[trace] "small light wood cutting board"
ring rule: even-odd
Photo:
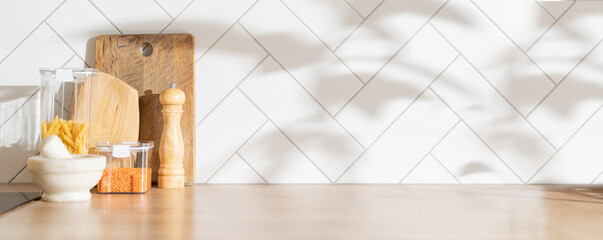
[[[82,90],[78,93],[77,100],[78,104],[74,104],[72,99],[71,107],[76,109],[70,113],[77,113],[76,119],[84,119],[88,118],[90,126],[90,133],[89,140],[91,150],[95,149],[95,144],[101,141],[137,141],[139,137],[139,99],[137,90],[113,76],[103,72],[99,72],[98,76],[94,80],[85,83]],[[94,150],[89,153],[95,153]]]
[[[161,112],[162,107],[159,101],[159,94],[168,87],[171,82],[186,93],[186,101],[183,106],[184,111],[181,122],[185,153],[184,158],[185,180],[187,184],[194,183],[195,142],[195,114],[194,49],[195,41],[193,36],[189,34],[142,34],[138,35],[101,35],[96,38],[96,52],[95,67],[101,71],[115,76],[138,90],[140,110],[140,128],[139,141],[155,141],[152,158],[153,182],[157,182],[157,172],[160,162],[158,152],[163,126],[163,118]]]

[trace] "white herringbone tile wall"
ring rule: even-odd
[[[25,166],[27,155],[33,153],[39,131],[38,67],[94,67],[94,37],[101,34],[192,33],[196,39],[196,130],[197,141],[196,183],[537,183],[590,184],[603,182],[603,45],[603,1],[455,0],[40,0],[0,0],[0,182],[31,182]]]

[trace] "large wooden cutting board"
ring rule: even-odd
[[[96,38],[96,68],[103,72],[113,75],[137,89],[139,93],[140,113],[140,141],[155,141],[155,146],[152,157],[153,181],[156,182],[159,163],[158,151],[163,127],[163,121],[159,99],[159,94],[173,82],[176,86],[184,91],[186,95],[186,101],[183,107],[184,111],[181,122],[183,133],[185,153],[184,159],[185,181],[188,185],[194,182],[195,136],[195,121],[194,44],[194,37],[189,34],[143,34],[139,35],[103,35]]]

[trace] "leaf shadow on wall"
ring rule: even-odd
[[[316,84],[310,89],[305,89],[311,92],[316,92],[315,98],[325,100],[321,103],[327,106],[331,101],[336,103],[331,94],[335,89],[327,82],[340,78],[349,78],[349,75],[343,75],[339,76],[327,75],[326,71],[315,70],[320,69],[331,69],[341,67],[337,64],[332,66],[327,62],[323,63],[317,62],[314,56],[318,53],[321,53],[324,46],[313,46],[299,40],[294,37],[281,34],[271,34],[271,35],[261,37],[269,42],[286,43],[283,47],[291,49],[302,49],[301,53],[290,57],[285,66],[290,71],[303,71],[308,68],[317,72],[315,78]],[[358,108],[367,115],[376,117],[381,108],[386,109],[386,105],[391,102],[398,99],[415,99],[418,93],[422,92],[424,88],[417,88],[413,85],[396,82],[396,76],[386,76],[392,79],[385,79],[383,89],[387,91],[377,96],[365,105],[364,104],[347,106]],[[339,143],[344,142],[346,136],[336,135],[328,135],[329,133],[317,131],[315,132],[307,131],[300,134],[294,133],[299,136],[304,136],[295,139],[296,143],[313,142],[320,141],[332,146],[324,149],[333,155],[337,155],[349,151],[349,149],[341,149]],[[412,68],[416,75],[437,76],[438,72],[434,73],[432,69],[411,63],[407,62],[401,67],[408,68]],[[389,29],[382,28],[377,24],[372,27],[375,35],[384,38],[389,38],[394,37]],[[449,19],[463,24],[471,25],[470,21],[464,18],[462,14],[457,14],[459,15]],[[386,9],[387,13],[383,15],[384,21],[390,17],[394,17],[398,14],[407,14]],[[266,154],[276,158],[280,157],[287,158],[287,155],[274,154],[274,149],[267,147]],[[419,14],[430,15],[434,12],[410,12],[410,14]],[[270,146],[270,140],[265,140],[266,146]],[[277,165],[273,171],[279,171]],[[433,4],[431,1],[424,4]]]
[[[285,67],[291,71],[308,69],[314,73],[313,86],[306,87],[308,91],[314,93],[314,98],[321,99],[324,106],[335,105],[340,107],[349,99],[334,99],[332,93],[342,86],[333,85],[332,81],[346,80],[355,81],[359,88],[361,82],[357,79],[344,79],[352,76],[347,69],[342,69],[342,75],[331,75],[327,70],[333,68],[342,68],[339,63],[332,65],[327,61],[316,60],[311,53],[322,53],[325,46],[312,46],[295,37],[281,34],[266,36],[270,41],[278,43],[289,49],[303,49],[299,55],[292,56]],[[342,155],[352,149],[341,148],[343,142],[349,141],[349,136],[338,134],[332,134],[317,129],[308,131],[292,130],[297,132],[289,133],[296,135],[296,144],[300,145],[322,143],[323,150],[332,156]],[[414,86],[410,86],[403,84],[398,84],[392,81],[387,89],[392,89],[386,94],[381,95],[375,101],[375,106],[361,106],[362,110],[371,114],[380,109],[382,105],[399,98],[415,98],[414,93],[420,89],[413,90]],[[431,16],[433,11],[413,11],[397,12],[391,9],[383,8],[382,21],[400,14]],[[195,22],[186,23],[180,22],[180,26],[197,26],[210,32],[221,30],[222,22],[205,22],[201,23]],[[376,24],[371,27],[373,35],[381,38],[393,38],[395,34],[388,28]],[[266,155],[283,158],[291,157],[286,153],[275,152],[270,147],[271,141],[269,136],[265,141],[266,148]],[[88,64],[92,64],[94,57],[94,37],[87,42],[87,54],[85,58]],[[427,6],[423,9],[437,9],[442,3],[434,1],[423,1],[419,4]],[[226,52],[244,56],[253,52],[244,52],[240,49],[220,49]],[[432,74],[428,68],[423,69],[419,66],[414,66],[417,72],[423,72],[423,74]],[[471,24],[459,14],[453,21],[460,21],[466,24]],[[235,41],[246,41],[247,36],[240,36],[240,39]],[[274,166],[272,171],[276,172],[283,167]],[[133,22],[129,27],[134,29],[137,23]],[[171,32],[179,30],[172,27]],[[327,4],[326,7],[336,7]],[[281,132],[275,132],[276,136]],[[197,54],[202,55],[203,51]]]
[[[535,130],[542,134],[543,138],[551,142],[558,152],[562,150],[565,143],[571,140],[570,135],[576,131],[583,122],[572,124],[576,120],[576,116],[589,116],[594,113],[603,102],[603,87],[595,76],[603,76],[603,64],[599,64],[588,52],[578,52],[560,47],[556,51],[581,55],[581,60],[576,63],[576,59],[560,57],[534,58],[529,50],[526,55],[535,61],[535,65],[542,64],[568,65],[573,66],[569,72],[542,72],[542,74],[532,75],[522,72],[522,66],[518,60],[508,55],[501,54],[499,66],[489,66],[493,68],[504,68],[505,82],[498,87],[509,93],[507,97],[519,100],[515,107],[519,109],[524,107],[528,110],[521,114],[528,122],[532,123]],[[513,129],[497,129],[489,133],[492,138],[509,141],[520,154],[535,158],[539,151],[526,144],[529,140],[521,132],[513,131]],[[564,41],[575,41],[590,48],[595,47],[589,39],[588,34],[574,29],[569,26],[561,24],[553,25],[563,38],[543,38],[538,40],[536,44],[560,44]],[[537,98],[530,96],[526,89],[530,89],[531,85],[526,86],[525,82],[534,82],[536,78],[543,78],[543,76],[561,80],[557,82],[550,81],[548,94]],[[540,170],[551,161],[547,159],[532,176],[529,180],[540,174],[539,178],[546,179],[560,183],[566,182],[563,176],[571,169],[565,169],[561,172],[552,173],[547,171],[543,172]],[[579,14],[565,14],[561,19],[566,22],[579,21],[582,17],[586,18],[590,15],[600,14],[600,10],[592,9],[588,11],[584,11]],[[557,131],[571,131],[566,139],[556,139],[555,136]],[[538,123],[549,122],[549,124],[559,124],[557,127],[543,128]],[[566,123],[573,125],[574,129],[564,129]],[[541,28],[548,28],[550,23],[542,22]],[[567,174],[580,175],[579,171]],[[554,160],[556,153],[549,157]],[[584,146],[586,150],[589,146]]]
[[[305,87],[307,92],[313,93],[314,99],[321,99],[324,106],[344,104],[348,99],[334,98],[331,93],[346,86],[336,86],[328,81],[349,78],[349,74],[345,68],[340,75],[334,75],[327,70],[341,68],[339,63],[333,64],[323,59],[315,60],[315,53],[322,53],[324,49],[323,45],[317,46],[311,45],[293,36],[275,33],[262,37],[277,43],[283,48],[290,49],[301,49],[301,54],[289,56],[285,67],[290,72],[298,71],[302,72],[307,71],[312,73],[312,83]],[[505,81],[496,87],[505,90],[510,98],[518,99],[515,107],[519,109],[533,107],[533,96],[525,95],[525,82],[532,82],[543,75],[532,75],[522,73],[522,66],[519,59],[503,54],[509,49],[497,49],[491,53],[501,61],[495,66],[490,67],[504,68],[505,76]],[[416,93],[424,90],[413,85],[399,83],[396,76],[384,76],[384,92],[368,102],[347,105],[346,108],[356,108],[369,118],[379,117],[379,111],[387,111],[387,104],[400,99],[416,99]],[[598,84],[583,82],[576,87],[581,90],[574,96],[575,100],[567,102],[560,106],[549,106],[544,102],[539,107],[550,109],[562,118],[568,114],[576,106],[583,102],[603,99],[603,90]],[[299,130],[298,136],[295,140],[297,144],[320,142],[328,143],[323,148],[331,155],[339,155],[351,150],[339,147],[340,143],[346,141],[349,136],[335,135],[318,130],[304,131]],[[498,121],[508,121],[504,119],[493,119],[491,123],[483,126],[494,126],[493,130],[487,132],[492,135],[488,138],[509,142],[520,154],[529,156],[538,154],[540,150],[532,148],[522,142],[529,141],[532,137],[510,129],[495,129]],[[434,13],[428,11],[402,12],[389,9],[377,9],[384,12],[370,29],[373,36],[385,39],[395,38],[396,33],[391,32],[391,28],[378,25],[388,19],[401,14],[412,14],[430,16]],[[275,159],[287,159],[292,156],[287,152],[281,152],[271,148],[274,143],[272,137],[267,137],[262,141],[265,155]],[[444,20],[470,27],[476,27],[460,10],[452,15],[446,15]],[[411,62],[403,62],[401,67],[412,68],[419,75],[425,76],[438,75],[428,68]],[[218,30],[222,28],[214,27],[226,24],[221,22],[189,22],[181,25],[198,26],[203,29]],[[254,53],[245,49],[219,49],[224,53],[238,55],[243,57]],[[567,27],[564,31],[570,36],[577,38],[582,38],[584,34]],[[276,164],[269,167],[267,172],[278,172],[287,167]],[[249,36],[236,36],[235,41],[246,42]],[[447,86],[462,93],[463,88],[453,85]],[[363,57],[358,56],[358,61],[372,61]],[[422,4],[432,5],[437,3],[432,1],[426,1]],[[594,10],[583,14],[597,14],[601,12]],[[594,64],[590,68],[595,70],[603,68]],[[568,60],[562,59],[551,59],[551,61],[563,62]],[[355,78],[349,81],[361,84],[359,80]],[[224,162],[228,159],[210,160],[211,161],[220,161]],[[276,130],[273,135],[281,135]],[[480,162],[472,161],[469,165]],[[299,83],[304,79],[296,79]],[[87,60],[94,57],[86,56]],[[543,21],[542,26],[547,27]],[[88,44],[89,48],[94,45]],[[475,171],[468,171],[467,174]]]

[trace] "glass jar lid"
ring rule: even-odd
[[[106,152],[107,151],[113,151],[115,145],[116,146],[126,146],[128,147],[130,151],[137,151],[141,150],[143,151],[148,150],[154,147],[154,142],[152,141],[138,142],[114,142],[107,141],[103,142],[98,142],[96,145],[97,150],[100,151]]]
[[[97,75],[99,74],[99,70],[94,68],[74,68],[70,69],[68,68],[65,70],[71,70],[74,76],[85,75]],[[40,74],[56,74],[56,70],[60,68],[40,68]]]

